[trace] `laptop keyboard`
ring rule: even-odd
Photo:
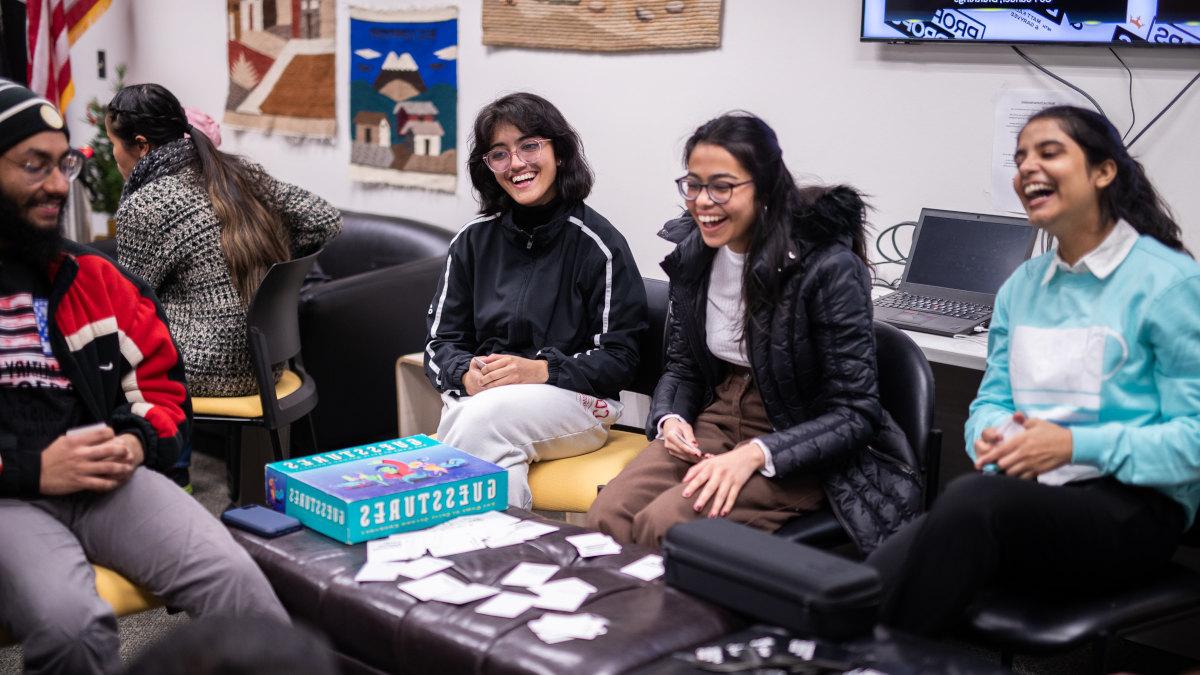
[[[901,291],[884,296],[873,301],[875,306],[920,311],[969,320],[976,320],[988,317],[992,310],[992,306],[917,295]]]

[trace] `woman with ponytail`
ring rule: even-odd
[[[865,255],[865,205],[858,191],[846,186],[798,188],[784,161],[776,134],[764,121],[748,113],[731,113],[698,127],[685,145],[686,174],[676,181],[688,213],[665,226],[659,235],[677,245],[661,265],[669,277],[671,311],[665,373],[653,393],[646,431],[653,442],[600,493],[588,515],[588,524],[624,541],[656,546],[671,525],[703,517],[727,517],[771,532],[798,514],[828,503],[859,547],[867,552],[919,512],[921,492],[913,453],[900,429],[882,408],[878,396],[869,271]]]
[[[116,217],[119,262],[154,287],[166,312],[173,335],[183,355],[190,393],[194,396],[223,397],[250,395],[257,392],[246,341],[245,312],[257,286],[271,265],[316,250],[340,231],[341,213],[319,197],[269,176],[260,166],[217,150],[208,137],[190,125],[184,108],[171,92],[156,83],[126,86],[113,97],[104,120],[117,164],[126,182]],[[188,457],[184,457],[175,479],[186,485]]]
[[[887,590],[883,621],[909,631],[935,635],[952,629],[979,592],[998,587],[1027,593],[1079,595],[1131,582],[1152,573],[1172,557],[1182,533],[1194,520],[1200,496],[1200,266],[1183,251],[1179,228],[1111,123],[1099,113],[1073,107],[1053,107],[1033,115],[1017,138],[1014,187],[1033,224],[1054,238],[1057,247],[1019,267],[999,290],[990,327],[987,368],[966,424],[966,445],[977,470],[952,482],[931,511],[879,548],[869,560],[883,573]]]

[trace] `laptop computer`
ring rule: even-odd
[[[1026,219],[923,208],[916,226],[908,259],[898,291],[875,299],[875,318],[904,329],[949,336],[966,333],[990,319],[995,296],[1001,285],[1021,263],[1028,259],[1036,241],[1036,230]]]

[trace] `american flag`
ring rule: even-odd
[[[58,106],[60,110],[65,110],[74,93],[71,75],[69,48],[78,38],[111,4],[111,0],[27,0],[27,43],[28,55],[27,76],[30,88]]]

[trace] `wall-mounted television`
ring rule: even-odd
[[[868,41],[904,42],[1025,43],[1085,44],[1098,45],[1128,44],[1146,46],[1200,46],[1200,0],[863,0],[861,39]]]

